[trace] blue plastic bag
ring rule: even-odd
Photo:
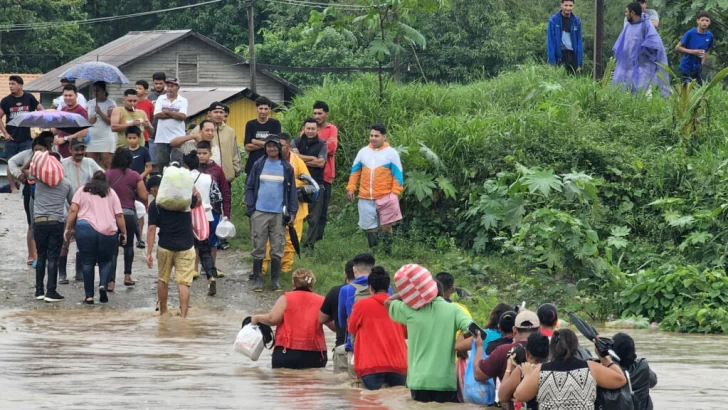
[[[465,372],[463,384],[463,400],[467,403],[482,405],[490,405],[494,404],[496,399],[495,394],[495,383],[493,377],[485,382],[479,382],[475,379],[473,367],[473,362],[476,352],[475,342],[473,341],[471,350]],[[484,353],[483,360],[489,356]]]

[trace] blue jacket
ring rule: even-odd
[[[246,181],[245,198],[246,208],[247,206],[246,214],[249,218],[255,211],[255,206],[257,201],[260,178],[267,156],[264,156],[255,162],[251,169]],[[298,210],[298,200],[293,167],[287,160],[281,159],[284,170],[284,205],[287,213],[294,221]]]
[[[547,31],[547,42],[548,64],[555,65],[562,60],[561,43],[562,45],[562,23],[561,10],[550,18]],[[582,35],[581,22],[580,18],[572,14],[571,21],[571,29],[570,33],[575,55],[577,67],[582,67],[583,57]]]

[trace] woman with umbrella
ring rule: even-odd
[[[116,136],[111,129],[111,112],[116,108],[116,104],[113,99],[108,99],[108,95],[106,82],[102,81],[98,81],[93,84],[93,91],[95,98],[88,102],[88,120],[94,126],[89,130],[90,136],[89,143],[87,149],[87,155],[91,158],[95,159],[104,169],[108,169],[111,164],[112,155],[116,147]]]

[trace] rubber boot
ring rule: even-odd
[[[275,292],[281,292],[282,288],[279,282],[279,279],[281,271],[281,258],[271,258],[271,279],[272,287]]]
[[[75,267],[75,280],[80,282],[83,281],[82,268],[82,264],[80,252],[76,252]]]
[[[263,279],[262,270],[263,260],[257,259],[253,261],[254,288],[253,286],[254,292],[263,292]]]
[[[58,261],[58,284],[68,284],[69,282],[67,278],[67,271],[66,267],[67,263],[67,256],[59,256]]]
[[[392,249],[393,238],[391,232],[382,232],[381,235],[382,247],[386,255],[391,255]]]
[[[379,240],[379,233],[377,232],[366,232],[367,239],[369,248],[373,250],[375,250],[378,244]]]

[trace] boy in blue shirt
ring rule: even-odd
[[[685,54],[682,59],[679,67],[681,76],[684,83],[689,83],[695,79],[700,86],[703,82],[702,71],[702,67],[706,60],[709,52],[713,45],[713,34],[708,29],[711,22],[711,18],[709,14],[703,11],[697,15],[697,27],[686,32],[676,47],[676,51]]]

